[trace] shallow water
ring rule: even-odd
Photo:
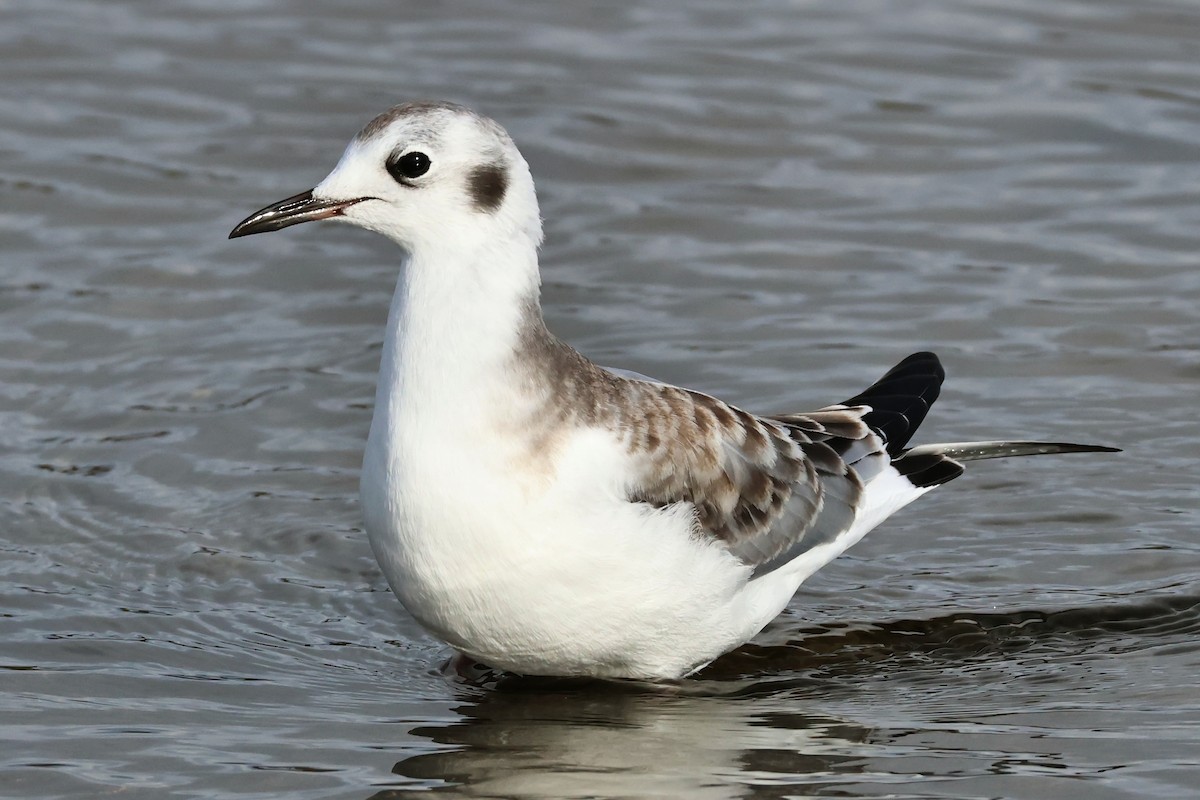
[[[415,4],[14,0],[0,14],[0,525],[0,796],[398,798],[429,787],[457,797],[732,797],[1175,798],[1200,795],[1200,543],[1196,468],[1200,371],[1200,7],[1168,2],[782,2],[580,6],[542,2]],[[364,120],[391,103],[424,96],[463,101],[502,120],[534,166],[547,222],[544,298],[551,327],[598,360],[694,386],[762,411],[808,408],[850,396],[911,350],[937,349],[951,377],[920,438],[925,442],[1011,435],[1117,444],[1123,455],[985,463],[899,516],[804,585],[787,613],[752,644],[674,687],[442,676],[447,650],[410,621],[386,588],[360,529],[356,491],[384,317],[399,258],[387,241],[331,225],[228,243],[226,232],[251,210],[315,184]]]

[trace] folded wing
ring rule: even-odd
[[[733,555],[754,568],[757,575],[777,569],[811,548],[835,541],[851,529],[866,501],[869,484],[891,466],[893,455],[901,452],[938,393],[944,374],[935,355],[921,352],[900,363],[872,387],[847,402],[808,413],[765,417],[753,415],[706,395],[660,384],[638,384],[630,389],[644,395],[631,407],[661,409],[630,427],[653,432],[640,443],[638,457],[642,467],[629,499],[661,507],[688,502],[694,509],[698,533],[722,541]],[[962,472],[962,467],[944,456],[931,455],[915,470],[927,481],[945,482]],[[921,489],[935,484],[922,482]]]

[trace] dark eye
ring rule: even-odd
[[[390,175],[399,182],[404,183],[425,174],[430,169],[431,163],[430,159],[426,154],[416,151],[410,151],[388,161],[386,167]]]

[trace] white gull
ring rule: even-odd
[[[271,231],[314,219],[338,219],[388,236],[408,254],[389,312],[375,406],[361,477],[361,505],[371,546],[396,596],[421,624],[460,651],[491,666],[523,674],[675,680],[752,638],[786,606],[800,584],[895,511],[964,471],[962,462],[1004,456],[1113,450],[1091,445],[1000,441],[906,446],[937,394],[945,373],[933,353],[913,354],[858,396],[813,412],[767,416],[753,415],[710,396],[596,365],[547,331],[539,305],[541,224],[531,171],[500,125],[453,103],[413,103],[395,107],[373,120],[352,140],[335,169],[314,189],[262,209],[235,227],[230,238]]]

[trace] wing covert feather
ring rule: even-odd
[[[924,352],[908,356],[860,394],[842,404],[803,414],[755,416],[707,395],[656,382],[639,375],[601,368],[546,331],[535,300],[526,307],[526,323],[513,356],[512,369],[523,377],[531,400],[530,429],[552,432],[529,440],[531,453],[553,445],[553,433],[569,426],[601,426],[621,438],[631,457],[632,473],[624,486],[628,499],[661,507],[687,503],[693,508],[696,534],[719,540],[758,574],[777,568],[809,548],[834,539],[850,527],[863,500],[864,487],[898,457],[924,486],[951,479],[961,467],[945,456],[902,459],[907,442],[936,398],[945,374],[935,354]]]
[[[662,507],[686,503],[693,508],[696,535],[718,540],[759,575],[782,566],[812,547],[831,541],[851,527],[863,499],[864,487],[904,452],[903,448],[937,396],[944,373],[933,353],[916,353],[902,361],[875,384],[845,403],[802,414],[756,416],[704,394],[656,382],[638,375],[602,369],[547,333],[537,317],[526,342],[518,349],[520,370],[551,378],[546,382],[530,379],[539,402],[534,404],[543,427],[554,429],[565,424],[602,425],[621,437],[631,457],[633,472],[625,487],[629,500]],[[938,483],[952,477],[946,466],[912,458],[912,469]]]
[[[641,469],[630,499],[662,507],[686,501],[694,507],[698,534],[721,540],[731,553],[760,573],[775,568],[808,548],[829,541],[851,527],[866,482],[889,462],[884,441],[862,421],[869,408],[836,406],[805,414],[758,417],[711,397],[672,386],[642,384],[635,391],[659,395],[653,403],[641,398],[632,407],[670,412],[647,414],[631,427],[653,431],[654,448],[636,449]]]

